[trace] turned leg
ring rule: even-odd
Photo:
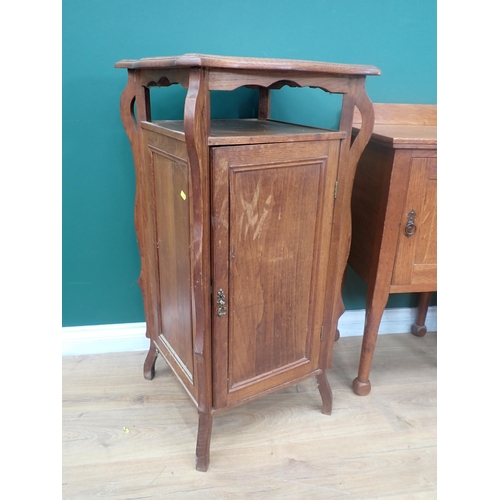
[[[415,323],[412,324],[411,329],[412,334],[418,337],[423,337],[427,333],[427,329],[425,325],[425,321],[430,302],[431,296],[431,292],[423,292],[425,293],[420,293],[419,300],[417,317]]]
[[[210,452],[210,446],[213,418],[211,413],[205,413],[199,412],[199,417],[198,432],[196,450],[196,469],[199,471],[206,472],[209,466]]]
[[[369,380],[369,376],[381,319],[388,299],[388,293],[384,293],[380,288],[374,287],[373,293],[368,292],[368,296],[365,323],[358,374],[357,378],[353,380],[353,389],[356,394],[362,396],[369,394],[371,388],[371,384]]]
[[[319,391],[322,399],[322,413],[327,415],[331,415],[332,409],[332,393],[330,385],[327,376],[324,370],[321,374],[316,377],[318,384]]]
[[[149,350],[144,363],[144,378],[148,380],[152,380],[155,375],[155,365],[158,353],[157,349],[152,340],[151,342]]]

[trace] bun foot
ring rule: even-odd
[[[425,323],[426,317],[430,302],[431,296],[431,292],[420,293],[418,308],[417,316],[415,321],[411,327],[411,333],[418,337],[423,337],[427,333],[427,329]]]
[[[411,327],[411,333],[414,335],[418,337],[423,337],[427,333],[427,329],[425,325],[418,325],[415,323],[413,323]]]
[[[371,390],[371,384],[369,380],[366,382],[361,382],[357,377],[353,382],[353,389],[356,394],[360,396],[365,396],[369,394]]]

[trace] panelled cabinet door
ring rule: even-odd
[[[392,284],[397,285],[420,285],[424,287],[436,283],[437,261],[437,157],[414,157],[411,162],[410,174],[406,201],[402,216],[399,240]]]
[[[214,408],[221,408],[308,375],[318,369],[322,327],[323,307],[334,199],[334,190],[339,152],[339,141],[297,142],[299,143],[219,147],[211,150],[212,179],[213,311],[213,350]]]
[[[157,278],[160,330],[157,337],[153,331],[153,339],[193,398],[197,397],[196,377],[195,372],[196,368],[193,353],[193,328],[191,282],[191,247],[192,235],[191,224],[192,214],[191,187],[187,149],[183,142],[146,131],[145,136],[144,148],[148,153],[148,159],[154,184],[150,202],[155,214],[155,245],[157,265]]]

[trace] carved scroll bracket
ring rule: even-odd
[[[121,95],[120,102],[120,115],[124,128],[133,148],[135,147],[133,143],[137,133],[137,121],[135,115],[134,109],[136,98],[136,88],[135,79],[132,71],[128,71],[128,81],[126,86]]]
[[[189,71],[185,69],[162,69],[162,70],[145,69],[141,70],[140,81],[141,85],[146,87],[163,86],[170,86],[175,84],[179,84],[188,90],[189,85]]]
[[[142,293],[145,306],[146,322],[147,327],[146,336],[152,338],[159,333],[159,326],[157,306],[156,271],[156,257],[154,252],[147,243],[154,237],[154,216],[151,211],[151,207],[147,201],[151,199],[151,181],[148,166],[144,159],[142,141],[142,132],[139,125],[140,121],[148,119],[150,114],[149,90],[139,84],[139,70],[129,70],[127,84],[121,96],[120,103],[120,113],[123,125],[131,145],[134,160],[136,179],[136,192],[134,218],[141,262],[141,268],[138,283]]]
[[[356,138],[351,146],[350,157],[350,168],[355,169],[362,153],[369,141],[373,131],[374,125],[374,107],[366,92],[365,85],[365,78],[360,78],[357,82],[354,104],[358,109],[361,115],[362,121],[361,128]]]

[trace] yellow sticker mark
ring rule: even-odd
[[[181,190],[180,194],[181,198],[185,201],[187,198],[187,196],[183,190]]]

